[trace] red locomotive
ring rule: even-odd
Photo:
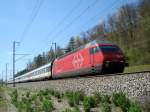
[[[99,74],[115,73],[119,73],[123,72],[125,65],[125,61],[124,56],[122,52],[118,46],[109,42],[103,41],[94,41],[82,46],[75,50],[57,58],[54,61],[47,64],[34,70],[24,74],[15,78],[15,82],[23,82],[30,81],[41,80],[49,78],[54,78],[52,79],[59,78],[70,77],[82,75]],[[12,80],[11,80],[7,83],[11,83],[14,81]]]
[[[123,72],[125,63],[124,55],[123,54],[118,46],[109,42],[103,41],[94,41],[92,42],[87,44],[67,54],[57,58],[54,62],[53,64],[52,71],[52,78],[58,78],[75,76],[79,75],[94,74],[98,73],[101,74],[112,73],[116,73]]]

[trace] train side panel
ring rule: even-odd
[[[91,68],[91,62],[89,48],[85,48],[83,49],[82,49],[66,56],[59,59],[59,58],[54,61],[52,72],[52,77],[54,78],[67,77],[71,77],[73,76],[86,74],[91,72],[91,69],[88,68]]]

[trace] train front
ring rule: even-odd
[[[121,50],[117,45],[111,44],[102,44],[104,45],[99,45],[99,47],[102,53],[104,58],[102,59],[104,59],[103,62],[102,73],[106,74],[109,73],[122,73],[124,71],[125,63],[125,59],[123,54]]]

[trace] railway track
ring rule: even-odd
[[[82,76],[70,77],[55,79],[50,79],[38,80],[34,81],[22,82],[19,83],[26,83],[39,82],[49,81],[56,80],[66,80],[70,79],[68,80],[77,79],[83,78],[81,79],[85,78],[83,79],[90,78],[99,77],[103,77],[116,76],[121,75],[119,76],[124,75],[128,75],[137,74],[150,73],[150,71],[144,71],[140,72],[134,72],[130,73],[132,72],[128,73],[122,73],[108,74],[100,75],[96,74],[92,75],[94,74],[90,75]]]

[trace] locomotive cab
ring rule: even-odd
[[[118,46],[114,45],[100,45],[99,47],[101,52],[103,53],[104,58],[103,63],[103,67],[102,72],[105,73],[122,73],[124,69],[124,65],[125,61],[124,56],[121,50]]]
[[[103,74],[114,73],[122,73],[124,69],[124,65],[125,61],[124,56],[120,48],[116,45],[111,43],[105,42],[100,42],[102,43],[98,43],[90,48],[91,62],[93,73],[99,73]]]

